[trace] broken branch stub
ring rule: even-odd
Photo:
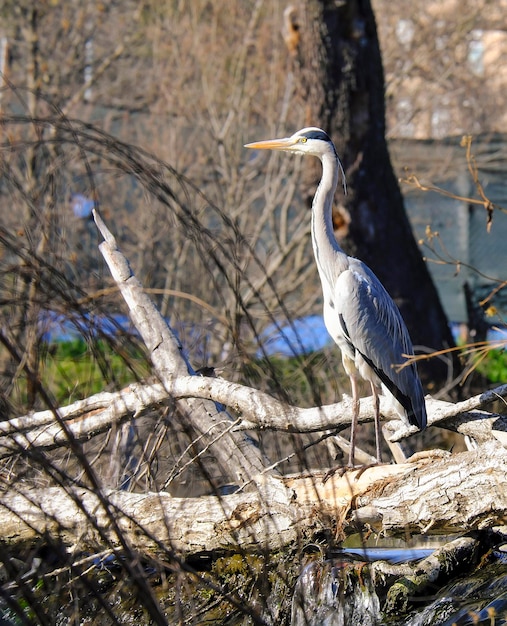
[[[114,237],[108,229],[96,210],[94,210],[94,219],[104,239],[99,248],[128,307],[130,316],[150,353],[152,363],[161,383],[170,387],[171,381],[179,376],[187,376],[195,372],[184,355],[181,345],[177,337],[143,289],[117,245]],[[177,408],[192,427],[201,444],[209,447],[224,472],[235,483],[242,485],[261,472],[264,466],[260,452],[242,433],[232,432],[227,423],[231,419],[227,412],[212,401],[194,398],[186,398],[175,401]]]

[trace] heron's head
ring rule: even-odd
[[[336,154],[334,146],[328,135],[322,130],[316,127],[309,127],[298,131],[291,136],[286,138],[274,139],[246,144],[245,147],[253,149],[264,149],[277,150],[312,155],[320,157],[329,152]]]
[[[307,154],[319,157],[323,163],[326,156],[331,156],[334,160],[335,171],[341,175],[344,193],[347,193],[347,190],[344,170],[333,143],[327,134],[322,130],[316,127],[308,127],[298,131],[291,136],[286,138],[268,140],[246,144],[245,147],[253,149],[264,149],[284,151],[302,154]]]

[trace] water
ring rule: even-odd
[[[456,564],[456,570],[472,570],[456,577],[444,584],[435,583],[424,590],[424,595],[410,598],[411,604],[407,613],[386,613],[386,596],[389,586],[388,576],[381,580],[379,574],[373,575],[368,563],[379,560],[393,564],[414,563],[432,554],[433,548],[395,547],[356,547],[346,548],[333,555],[332,559],[311,563],[306,566],[298,580],[293,599],[291,626],[444,626],[485,625],[492,626],[507,625],[507,558],[505,553],[499,550],[486,552],[478,567],[466,562]]]
[[[377,626],[380,612],[380,601],[369,575],[361,579],[354,570],[351,561],[340,559],[334,559],[321,562],[313,562],[306,566],[297,583],[293,599],[291,622],[291,626]]]
[[[396,626],[453,626],[476,625],[501,626],[507,624],[507,562],[496,561],[482,568],[471,575],[460,578],[437,590],[434,598],[428,605],[405,620],[398,622]]]

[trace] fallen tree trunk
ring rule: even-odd
[[[294,542],[313,541],[323,533],[339,538],[365,527],[387,534],[439,534],[486,528],[504,523],[507,512],[507,499],[503,486],[507,472],[507,454],[501,446],[489,443],[475,450],[433,460],[427,459],[401,465],[374,466],[359,474],[357,470],[323,480],[323,475],[299,476],[273,479],[263,483],[262,477],[255,477],[256,490],[240,492],[225,496],[210,496],[195,498],[174,498],[166,493],[137,494],[111,490],[104,492],[102,501],[90,490],[74,488],[29,489],[19,486],[3,494],[0,503],[0,521],[4,541],[12,542],[33,540],[42,535],[58,536],[65,544],[79,551],[91,551],[122,545],[109,523],[109,516],[113,513],[125,541],[136,551],[162,554],[171,551],[186,557],[203,553],[242,550],[248,551],[275,550]],[[109,512],[104,510],[103,500],[108,502]]]

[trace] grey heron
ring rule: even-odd
[[[380,435],[379,386],[392,401],[396,411],[405,422],[422,430],[426,427],[427,419],[423,390],[414,361],[400,367],[414,351],[409,334],[398,308],[377,277],[367,265],[358,259],[347,255],[339,245],[334,235],[332,219],[332,202],[341,175],[345,190],[345,178],[342,166],[333,143],[324,131],[315,127],[307,127],[289,137],[245,144],[247,148],[278,150],[319,157],[322,164],[322,175],[312,203],[311,231],[314,254],[322,286],[324,322],[328,332],[341,350],[343,366],[350,379],[353,405],[351,425],[349,466],[354,466],[355,440],[359,409],[358,375],[370,383],[374,401],[375,412],[376,458],[381,463]]]

